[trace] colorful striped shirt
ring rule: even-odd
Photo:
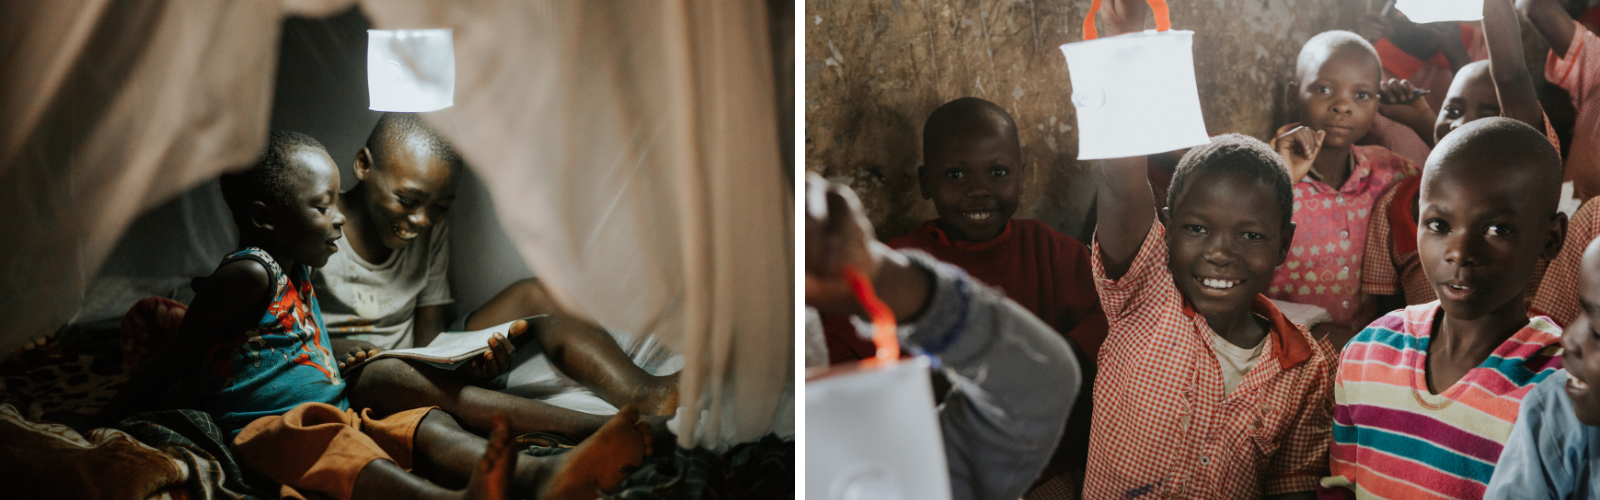
[[[1322,480],[1322,486],[1352,488],[1358,498],[1421,499],[1447,499],[1481,498],[1516,419],[1521,399],[1539,382],[1561,367],[1559,340],[1562,329],[1544,316],[1534,318],[1454,385],[1435,396],[1427,388],[1426,365],[1433,324],[1442,312],[1437,302],[1412,306],[1383,316],[1357,335],[1344,349],[1335,386],[1336,403],[1330,461],[1332,476]]]

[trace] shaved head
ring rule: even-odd
[[[953,100],[937,108],[926,120],[923,135],[923,155],[925,164],[935,163],[935,158],[944,152],[944,147],[957,137],[980,135],[986,137],[998,136],[1008,138],[1020,158],[1020,143],[1017,139],[1017,128],[1012,118],[1002,107],[981,98],[968,97]]]
[[[433,128],[424,121],[419,113],[389,112],[382,115],[368,138],[366,146],[371,152],[374,167],[385,168],[393,156],[397,155],[399,150],[407,148],[437,159],[457,170],[462,166],[462,160],[454,147]]]
[[[1381,65],[1379,57],[1374,47],[1359,35],[1352,32],[1340,30],[1332,30],[1315,35],[1304,44],[1297,58],[1296,78],[1302,82],[1310,80],[1309,75],[1334,56],[1348,51],[1360,57],[1369,59],[1381,78]]]
[[[1560,156],[1543,133],[1518,120],[1501,117],[1487,117],[1466,124],[1445,136],[1429,155],[1423,174],[1424,198],[1430,186],[1440,179],[1472,178],[1499,183],[1515,188],[1517,197],[1537,201],[1536,209],[1541,213],[1554,213],[1558,207],[1563,174]]]

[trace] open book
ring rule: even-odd
[[[389,357],[409,359],[421,361],[446,370],[454,370],[489,350],[488,340],[498,333],[510,340],[509,327],[516,320],[480,330],[460,332],[442,332],[426,347],[382,351],[355,366],[378,359]],[[522,319],[531,322],[535,319],[547,315],[539,315]]]

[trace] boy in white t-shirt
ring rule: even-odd
[[[380,350],[425,346],[452,323],[444,306],[453,302],[446,279],[449,257],[448,228],[443,221],[454,200],[462,162],[453,147],[415,113],[387,113],[381,118],[354,162],[356,185],[340,197],[339,208],[348,218],[338,254],[313,278],[336,359],[348,366]],[[507,339],[530,331],[543,349],[549,364],[579,384],[593,388],[600,398],[616,407],[634,404],[658,430],[676,408],[676,375],[657,377],[639,368],[605,330],[567,315],[543,294],[536,281],[526,280],[508,288],[482,308],[468,316],[467,329],[482,328],[533,315],[550,314],[533,325],[515,323],[507,333],[490,339],[490,352],[454,372],[392,359],[379,360],[364,366],[354,398],[382,413],[436,404],[470,426],[487,429],[495,412],[507,413],[515,432],[554,431],[579,439],[599,428],[606,416],[545,404],[527,406],[525,398],[485,388],[499,385],[490,380],[510,368],[516,350]],[[517,429],[515,422],[541,422],[539,429]],[[602,408],[583,408],[598,413],[613,413]],[[382,393],[382,400],[364,400]]]

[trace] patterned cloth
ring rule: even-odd
[[[1431,281],[1425,275],[1417,249],[1417,222],[1411,215],[1416,204],[1421,180],[1420,176],[1407,179],[1384,195],[1373,208],[1362,265],[1362,291],[1369,295],[1390,295],[1403,294],[1407,306],[1429,303],[1438,300]],[[1541,258],[1537,263],[1525,291],[1525,300],[1532,301],[1551,262]]]
[[[1130,498],[1148,495],[1163,498],[1249,498],[1312,490],[1327,467],[1334,361],[1332,346],[1290,322],[1264,297],[1257,296],[1250,310],[1272,322],[1270,337],[1253,370],[1236,390],[1224,397],[1222,376],[1211,345],[1211,332],[1204,317],[1195,313],[1177,288],[1169,269],[1164,226],[1154,222],[1127,274],[1118,280],[1108,280],[1096,242],[1093,263],[1097,287],[1110,324],[1110,334],[1100,354],[1100,373],[1094,389],[1095,406],[1085,493],[1085,498]]]
[[[1420,171],[1413,163],[1379,146],[1353,146],[1351,152],[1356,164],[1339,190],[1309,176],[1294,186],[1294,221],[1297,225],[1288,260],[1277,269],[1271,286],[1266,294],[1269,298],[1318,306],[1327,310],[1336,324],[1358,329],[1374,316],[1375,303],[1361,292],[1362,258],[1367,240],[1368,223],[1374,203],[1393,186]]]
[[[1578,300],[1578,278],[1581,272],[1581,261],[1584,250],[1600,233],[1600,202],[1594,197],[1585,202],[1570,220],[1563,246],[1555,259],[1550,262],[1543,281],[1534,295],[1530,307],[1530,314],[1548,315],[1554,322],[1565,327],[1578,318],[1581,310]]]
[[[1559,57],[1552,50],[1547,57],[1544,74],[1548,81],[1559,86],[1568,92],[1576,109],[1576,115],[1572,143],[1565,162],[1565,179],[1574,181],[1576,194],[1581,200],[1600,195],[1600,100],[1594,99],[1593,90],[1600,81],[1600,38],[1575,21],[1574,32],[1569,48],[1565,52],[1565,58]]]
[[[204,408],[232,438],[241,428],[260,417],[283,414],[303,402],[321,402],[343,409],[348,407],[344,392],[345,385],[329,347],[329,341],[309,278],[310,266],[298,265],[286,275],[268,253],[250,246],[225,257],[220,267],[239,260],[254,260],[266,268],[274,287],[271,299],[257,324],[249,330],[212,347],[204,356],[201,373],[209,392]]]
[[[1569,375],[1566,368],[1555,372],[1534,387],[1523,399],[1515,425],[1502,453],[1485,495],[1487,499],[1554,498],[1580,500],[1600,500],[1600,427],[1585,425],[1575,417],[1572,399],[1564,391]]]
[[[136,414],[117,424],[117,428],[144,443],[184,463],[189,474],[186,483],[188,493],[196,500],[228,499],[267,500],[278,498],[277,489],[267,482],[249,481],[257,477],[253,474],[246,474],[234,459],[225,436],[206,413],[187,409],[179,409]]]
[[[1430,393],[1426,379],[1427,357],[1434,323],[1442,312],[1437,302],[1409,307],[1382,317],[1356,336],[1343,350],[1335,392],[1334,443],[1330,453],[1332,476],[1321,481],[1323,486],[1355,489],[1358,497],[1404,499],[1481,498],[1517,416],[1519,403],[1534,385],[1560,368],[1559,347],[1560,327],[1543,317],[1536,317],[1504,343],[1478,367],[1438,395]]]

